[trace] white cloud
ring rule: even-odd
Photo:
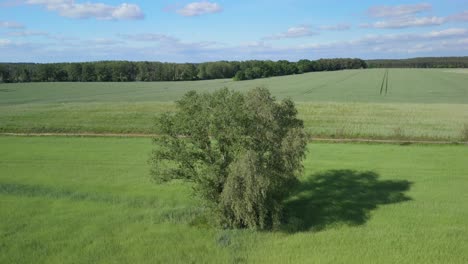
[[[223,11],[222,7],[217,3],[205,1],[201,2],[193,2],[186,5],[182,8],[176,11],[181,15],[184,16],[196,16],[208,14],[218,13]]]
[[[115,9],[112,13],[112,18],[115,19],[121,20],[128,19],[140,19],[144,18],[144,15],[142,11],[138,5],[132,4],[123,3],[115,8]]]
[[[56,12],[61,16],[79,19],[94,18],[102,20],[128,20],[143,19],[144,15],[139,5],[123,3],[117,6],[113,6],[101,3],[93,3],[89,2],[83,3],[77,3],[73,0],[26,0],[25,3],[31,5],[37,5],[44,6],[47,10]]]
[[[387,17],[398,17],[412,15],[417,14],[423,12],[429,11],[432,9],[432,5],[427,3],[419,3],[419,4],[391,6],[375,6],[371,7],[367,10],[367,14],[373,17],[380,17],[378,18]]]
[[[275,60],[281,59],[296,60],[307,58],[311,59],[323,57],[359,57],[363,58],[425,56],[457,56],[466,55],[468,51],[468,29],[460,27],[429,31],[422,33],[405,33],[368,35],[345,41],[325,42],[309,40],[305,40],[299,45],[278,45],[274,42],[255,41],[238,44],[222,44],[210,41],[193,42],[185,41],[169,35],[152,33],[145,33],[125,35],[119,35],[115,38],[109,38],[82,40],[82,39],[66,42],[55,39],[53,34],[49,34],[48,41],[32,43],[24,42],[17,42],[21,39],[0,40],[0,52],[4,61],[32,61],[36,62],[55,61],[123,60],[146,60],[180,62],[196,62],[222,60],[266,59]]]
[[[460,39],[455,42],[457,44],[461,44],[466,45],[465,48],[468,49],[468,38],[463,38],[465,39]]]
[[[24,25],[20,23],[12,21],[0,21],[0,28],[18,29],[24,28]]]
[[[421,27],[441,25],[450,22],[459,22],[468,21],[468,10],[454,15],[444,17],[432,16],[421,16],[418,14],[432,10],[431,4],[421,3],[420,4],[392,6],[375,6],[368,9],[367,14],[372,17],[377,18],[384,18],[382,20],[371,23],[361,24],[360,27],[365,28],[392,29],[397,29],[413,27]]]
[[[357,57],[368,58],[385,56],[405,56],[419,54],[434,56],[459,56],[465,54],[468,49],[468,29],[458,28],[448,28],[450,29],[431,31],[423,33],[395,34],[369,35],[346,41],[324,42],[315,42],[286,47],[281,47],[263,46],[262,49],[257,49],[255,54],[281,54],[288,58],[295,57],[298,59],[307,58],[307,56],[340,57]]]
[[[447,29],[438,31],[434,31],[424,34],[423,36],[427,38],[432,38],[451,37],[455,37],[464,36],[468,35],[468,29],[462,28],[451,28]]]
[[[339,31],[343,31],[351,29],[351,26],[347,24],[338,24],[336,25],[324,25],[317,27],[321,30]]]
[[[443,17],[413,17],[405,17],[390,19],[391,20],[378,21],[374,23],[361,25],[361,27],[366,28],[394,29],[398,29],[412,27],[418,27],[429,26],[440,25],[446,23],[447,19]]]
[[[313,31],[312,31],[310,27],[308,26],[296,26],[290,28],[285,32],[280,33],[268,36],[263,38],[265,40],[275,40],[291,38],[298,38],[311,36],[319,34]]]
[[[449,17],[449,19],[455,21],[468,22],[468,11],[465,11],[460,13]]]
[[[158,44],[158,50],[163,50],[163,52],[180,52],[184,53],[196,52],[209,48],[217,47],[221,45],[220,43],[212,41],[189,42],[185,42],[175,37],[164,34],[152,33],[141,33],[139,34],[120,34],[119,36],[125,40],[141,42],[149,42]]]
[[[256,48],[269,47],[271,46],[267,46],[263,41],[253,41],[249,42],[244,42],[240,44],[241,47],[250,48]]]
[[[7,39],[0,39],[0,47],[4,47],[10,45],[12,43],[11,40]]]
[[[168,35],[163,34],[147,33],[143,33],[139,34],[121,34],[120,36],[125,39],[134,41],[147,42],[175,42],[180,41],[176,38]]]
[[[0,7],[12,7],[17,6],[23,4],[24,1],[22,0],[2,0],[4,1],[0,1]]]
[[[118,40],[107,38],[98,38],[91,40],[83,42],[86,44],[95,45],[109,46],[114,45],[121,44],[124,42]]]
[[[41,36],[48,37],[49,35],[49,33],[41,31],[34,31],[24,30],[22,31],[17,31],[9,32],[8,35],[14,37],[26,37],[37,36]]]

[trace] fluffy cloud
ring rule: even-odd
[[[454,15],[449,17],[449,19],[455,21],[468,22],[468,11],[464,11],[464,12],[457,14]]]
[[[17,22],[11,21],[0,21],[0,28],[18,29],[24,28],[24,25],[21,24]]]
[[[377,18],[381,18],[382,20],[371,23],[363,24],[359,27],[367,28],[390,29],[399,29],[413,27],[421,27],[441,25],[450,22],[459,22],[468,21],[468,10],[461,13],[450,16],[443,17],[433,16],[420,16],[421,13],[432,10],[432,5],[425,3],[419,3],[421,4],[392,6],[375,6],[368,9],[367,13],[370,17]]]
[[[424,33],[397,34],[379,35],[370,35],[348,41],[335,42],[329,43],[317,43],[301,45],[299,48],[304,49],[337,49],[346,48],[351,49],[355,48],[370,49],[386,50],[390,51],[394,48],[398,48],[401,50],[406,50],[413,49],[417,46],[423,45],[428,46],[433,45],[438,42],[452,42],[457,43],[457,41],[464,39],[468,37],[468,29],[458,28],[450,28],[443,30],[426,32]]]
[[[430,11],[432,8],[431,4],[425,3],[420,3],[418,4],[407,5],[389,6],[373,6],[368,9],[367,14],[373,17],[381,18],[386,17],[399,17],[403,16],[414,15],[423,12]]]
[[[368,58],[422,56],[459,56],[468,53],[468,29],[462,28],[450,28],[442,30],[435,30],[422,33],[405,33],[368,35],[349,40],[332,42],[304,41],[299,45],[275,45],[275,42],[264,42],[260,41],[237,44],[222,44],[210,41],[196,42],[185,41],[169,35],[149,33],[118,35],[119,38],[65,41],[53,39],[51,34],[46,42],[35,43],[21,42],[23,39],[0,39],[0,52],[4,57],[4,61],[34,61],[38,62],[53,61],[128,60],[146,60],[180,62],[195,62],[223,60],[269,59],[274,60],[282,59],[297,60],[306,58],[335,57],[355,57]]]
[[[48,37],[49,35],[49,33],[40,31],[33,31],[26,30],[22,31],[17,31],[9,32],[8,35],[14,37],[24,37],[39,36]]]
[[[327,25],[319,26],[318,28],[321,30],[338,31],[343,31],[351,29],[351,26],[347,24],[339,24],[335,25]]]
[[[0,47],[5,47],[11,44],[11,40],[5,39],[0,39]]]
[[[145,42],[176,42],[180,41],[176,38],[168,35],[163,34],[147,33],[143,33],[139,34],[122,34],[119,36],[127,40]]]
[[[26,0],[25,3],[31,5],[38,5],[43,6],[49,10],[56,12],[61,16],[78,19],[94,18],[102,20],[127,20],[144,19],[144,14],[138,5],[123,3],[117,6],[113,6],[101,3],[93,3],[89,2],[83,3],[77,3],[73,0]]]
[[[290,28],[285,32],[280,33],[268,36],[263,38],[265,40],[275,40],[291,38],[298,38],[312,36],[317,34],[319,33],[313,32],[309,26],[295,26],[297,27],[292,27]]]
[[[88,41],[84,41],[84,44],[90,45],[103,46],[111,46],[121,44],[125,43],[124,42],[119,40],[108,38],[97,38]]]
[[[455,37],[468,36],[468,29],[462,28],[451,28],[447,29],[438,31],[432,31],[428,33],[421,35],[425,38],[440,38]]]
[[[398,29],[412,27],[416,27],[431,26],[444,24],[448,20],[443,17],[438,17],[432,16],[434,17],[404,17],[392,19],[388,20],[378,21],[374,23],[361,25],[361,27],[368,28],[394,29]]]
[[[207,14],[218,13],[223,11],[222,7],[218,4],[213,2],[204,1],[202,2],[193,2],[186,5],[182,8],[178,10],[177,9],[177,13],[183,16],[198,16]]]
[[[185,42],[175,37],[164,34],[150,33],[142,33],[138,34],[124,34],[118,35],[122,38],[128,41],[158,43],[158,49],[164,52],[170,52],[174,53],[177,52],[188,53],[192,52],[196,53],[206,49],[220,46],[220,43],[212,41],[190,42]]]

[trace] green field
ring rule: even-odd
[[[244,230],[221,230],[203,224],[204,211],[197,200],[190,197],[190,185],[177,182],[165,185],[153,184],[149,178],[147,160],[151,147],[150,140],[144,138],[0,137],[0,263],[243,263],[468,263],[468,257],[468,177],[467,150],[466,146],[337,144],[311,144],[305,166],[305,172],[297,191],[286,203],[285,224],[281,230],[270,232],[260,232]]]
[[[468,263],[468,148],[464,145],[431,145],[339,144],[311,143],[300,183],[286,202],[282,227],[275,231],[224,230],[207,224],[208,213],[193,196],[190,184],[176,181],[162,186],[151,182],[147,163],[152,146],[149,138],[112,137],[31,137],[0,136],[0,263]],[[277,98],[290,97],[296,102],[300,117],[313,137],[453,141],[468,141],[468,74],[461,70],[433,69],[389,69],[376,69],[323,72],[239,82],[220,80],[184,82],[130,83],[46,83],[0,84],[0,133],[105,133],[152,134],[155,116],[165,111],[175,110],[174,102],[189,90],[210,91],[227,87],[244,92],[258,86],[268,87]]]
[[[300,116],[305,121],[307,130],[316,137],[395,139],[413,139],[459,141],[468,138],[468,77],[461,71],[441,69],[389,69],[387,94],[380,94],[381,85],[385,72],[384,68],[372,70],[352,70],[332,72],[320,72],[239,82],[228,80],[218,80],[183,82],[129,83],[40,83],[0,84],[0,132],[37,132],[147,133],[151,133],[154,117],[159,112],[174,109],[173,102],[182,96],[187,90],[210,91],[224,87],[244,91],[259,86],[268,87],[277,98],[289,97],[297,102]]]
[[[266,87],[278,98],[288,97],[297,102],[348,102],[397,103],[437,103],[464,104],[468,103],[468,75],[444,69],[393,69],[389,70],[388,92],[386,96],[380,96],[380,89],[385,69],[371,69],[367,70],[350,70],[326,72],[319,72],[238,82],[227,79],[200,81],[172,82],[140,82],[118,83],[29,83],[1,84],[2,96],[0,100],[1,105],[41,103],[135,102],[170,102],[178,99],[188,90],[207,91],[226,87],[242,91],[261,86]]]

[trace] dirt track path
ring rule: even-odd
[[[359,138],[349,139],[327,138],[319,138],[313,137],[311,141],[318,142],[343,143],[374,143],[397,144],[440,144],[457,144],[468,145],[468,142],[439,141],[421,140],[402,140],[380,139],[369,139]],[[58,137],[134,137],[149,138],[157,136],[156,134],[129,133],[128,133],[0,133],[0,136],[18,136],[49,137],[53,136]]]

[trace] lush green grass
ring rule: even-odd
[[[391,103],[387,104],[363,103],[298,103],[299,117],[305,121],[306,128],[314,137],[359,138],[394,139],[413,139],[458,141],[463,139],[464,124],[468,124],[468,104],[403,104]],[[0,107],[0,132],[35,133],[39,132],[78,133],[88,132],[97,133],[153,133],[153,127],[156,115],[164,111],[175,110],[174,103],[155,102],[140,102],[138,103],[84,103],[48,104],[21,104],[4,107]]]
[[[309,155],[305,163],[305,175],[295,195],[288,201],[284,229],[272,232],[257,232],[242,230],[222,230],[207,226],[200,220],[204,213],[197,200],[190,197],[190,185],[179,183],[156,185],[149,181],[147,159],[151,148],[150,139],[116,138],[0,137],[0,263],[165,263],[169,262],[222,263],[244,262],[263,263],[468,263],[468,257],[468,179],[467,148],[463,146],[332,144],[311,144]]]
[[[390,69],[388,95],[379,95],[384,69],[374,70],[355,70],[332,72],[323,72],[239,82],[228,80],[220,80],[185,82],[129,83],[46,83],[2,84],[0,88],[0,132],[64,132],[125,133],[151,133],[155,114],[175,108],[172,101],[179,99],[187,90],[211,91],[225,86],[242,91],[258,86],[268,87],[274,95],[280,98],[289,97],[297,101],[300,115],[305,121],[308,130],[313,136],[355,138],[381,138],[441,140],[457,141],[465,137],[464,126],[468,124],[468,75],[445,70],[405,69]]]
[[[466,160],[468,149],[464,146],[447,146],[336,144],[311,144],[304,177],[296,191],[286,203],[286,211],[283,228],[273,232],[256,232],[244,230],[223,230],[207,226],[203,219],[206,213],[197,200],[190,196],[191,186],[179,182],[163,185],[155,185],[149,181],[147,160],[151,147],[149,139],[125,138],[68,138],[0,137],[0,263],[146,263],[191,262],[234,263],[238,262],[271,263],[468,263],[468,193],[468,166]],[[186,82],[136,83],[56,83],[0,84],[0,132],[48,132],[151,133],[153,120],[157,113],[174,109],[174,102],[188,90],[211,91],[225,86],[242,91],[258,86],[267,86],[277,98],[290,97],[297,102],[300,116],[313,136],[348,138],[389,138],[459,140],[468,137],[468,76],[457,71],[393,69],[389,71],[388,95],[379,95],[384,69],[314,73],[241,82],[226,80]]]
[[[40,103],[99,102],[165,102],[177,100],[188,90],[211,91],[224,87],[245,91],[255,87],[262,86],[269,88],[273,94],[279,98],[289,97],[298,102],[331,102],[414,103],[453,103],[464,104],[468,103],[468,75],[449,71],[442,69],[389,69],[388,95],[380,96],[380,88],[385,69],[372,69],[370,70],[352,70],[328,72],[320,72],[237,82],[227,79],[203,81],[175,82],[159,82],[147,83],[143,82],[123,83],[38,83],[0,84],[0,105]]]

